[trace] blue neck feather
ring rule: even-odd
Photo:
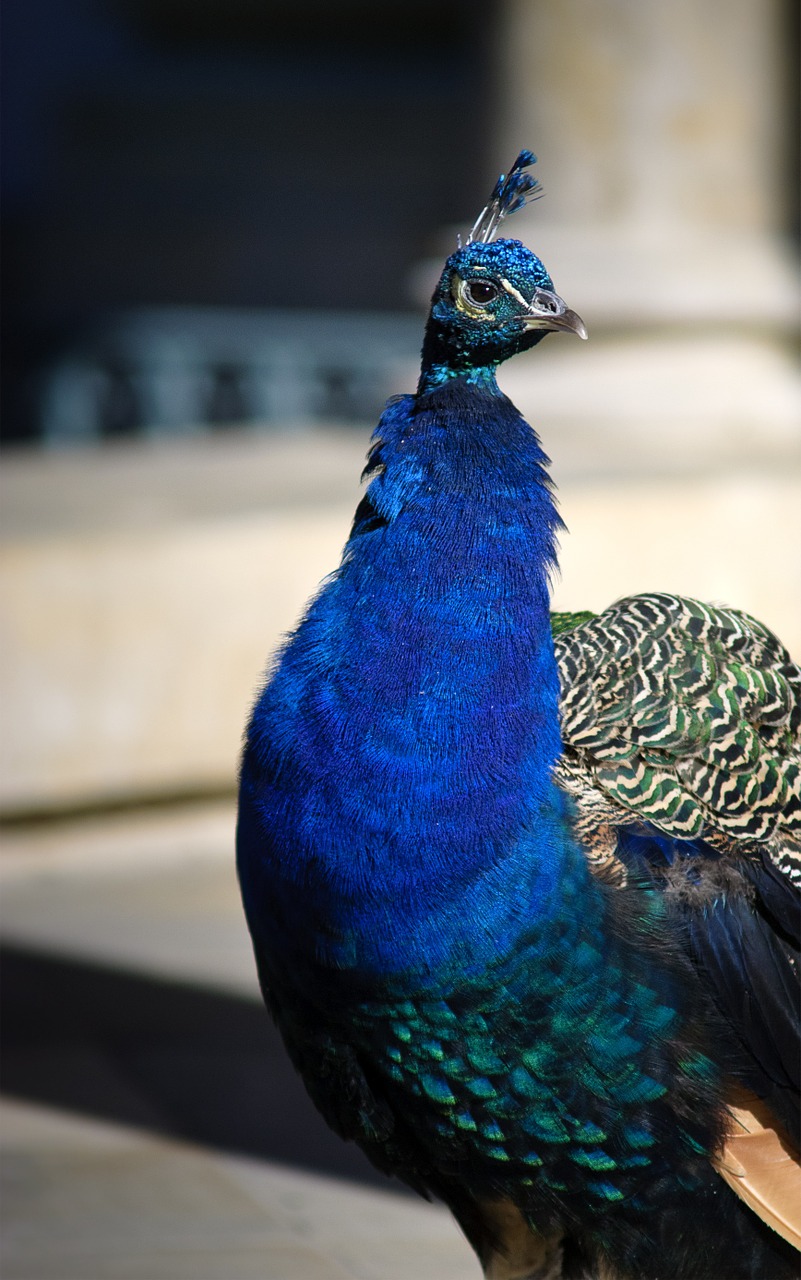
[[[549,624],[549,575],[554,565],[557,516],[538,438],[489,377],[483,383],[454,376],[441,383],[430,367],[422,377],[423,392],[391,402],[379,425],[367,470],[370,480],[339,569],[314,600],[256,709],[243,776],[243,820],[263,824],[270,883],[284,886],[273,906],[288,938],[313,934],[318,958],[332,966],[387,971],[433,969],[460,950],[480,967],[512,926],[510,914],[546,913],[570,850],[560,803],[549,775],[560,749],[557,678]]]

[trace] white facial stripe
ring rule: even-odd
[[[506,278],[501,278],[500,282],[505,291],[523,306],[526,311],[531,310],[531,305],[515,287]]]

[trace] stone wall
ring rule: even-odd
[[[161,446],[132,446],[14,459],[4,467],[0,564],[0,702],[3,710],[0,810],[13,815],[232,791],[244,718],[270,656],[323,576],[337,565],[357,497],[366,433],[334,433],[289,437],[240,435]],[[801,654],[801,470],[785,452],[765,461],[729,452],[699,467],[691,455],[667,470],[628,448],[627,436],[558,419],[541,403],[538,417],[559,486],[561,508],[571,532],[564,536],[556,607],[601,609],[617,597],[637,590],[666,589],[738,605],[759,616]],[[560,382],[541,349],[543,373]]]

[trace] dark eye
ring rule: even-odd
[[[492,281],[481,279],[471,279],[464,282],[464,293],[466,300],[477,306],[482,307],[489,305],[498,297],[499,289]]]

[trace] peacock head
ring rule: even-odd
[[[536,160],[530,151],[521,152],[508,176],[501,175],[487,204],[474,225],[465,244],[449,257],[433,296],[424,345],[421,387],[429,387],[458,376],[474,381],[494,379],[494,370],[504,360],[535,345],[550,331],[566,331],[586,339],[587,333],[581,318],[557,295],[544,264],[518,240],[493,239],[501,220],[541,194],[540,184],[524,170]]]

